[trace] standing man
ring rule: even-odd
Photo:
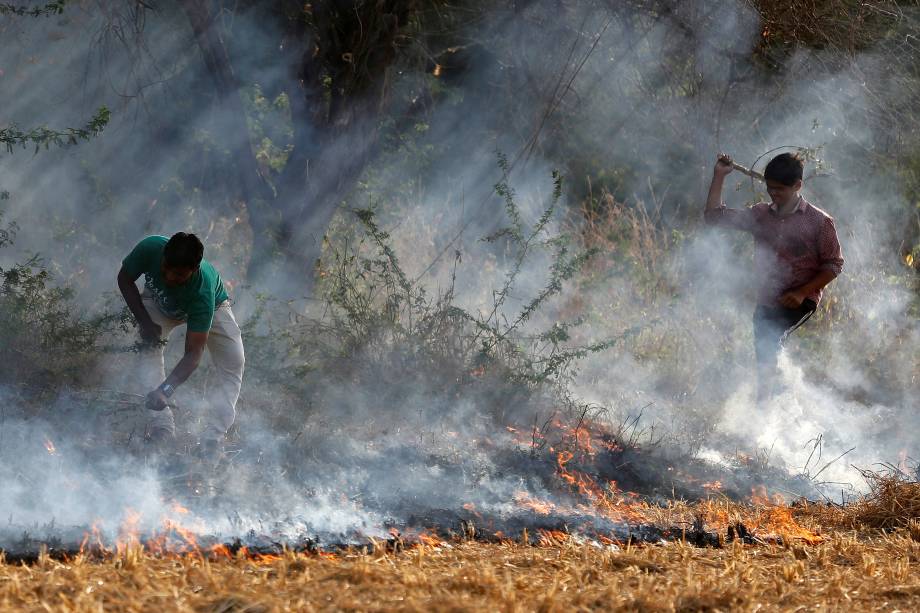
[[[186,381],[199,364],[206,346],[217,371],[218,383],[209,394],[210,403],[200,441],[203,458],[216,464],[220,457],[222,440],[235,419],[235,408],[240,392],[244,367],[244,352],[240,329],[231,311],[228,295],[218,272],[203,256],[204,247],[196,235],[179,232],[168,239],[163,236],[149,236],[141,241],[123,261],[117,279],[119,288],[138,325],[140,334],[147,347],[141,350],[143,376],[153,389],[147,394],[146,407],[156,412],[147,424],[146,435],[151,442],[161,445],[175,438],[174,416],[167,403],[177,387]],[[184,355],[169,375],[165,375],[164,350],[170,332],[183,323],[187,325]],[[135,282],[143,274],[145,278],[143,295],[139,292]]]
[[[814,313],[821,298],[823,288],[841,273],[844,264],[833,218],[801,197],[804,164],[799,157],[785,152],[773,158],[765,168],[764,177],[771,202],[762,202],[743,209],[726,208],[721,197],[725,177],[732,172],[732,161],[727,155],[720,155],[716,163],[705,209],[705,219],[708,224],[732,228],[752,233],[755,242],[754,271],[759,285],[757,303],[754,315],[754,336],[758,378],[757,397],[759,405],[774,394],[778,353],[787,336],[801,325]]]

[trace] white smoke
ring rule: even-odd
[[[446,286],[459,250],[458,303],[472,313],[487,313],[514,260],[500,247],[479,240],[506,223],[501,200],[490,193],[502,174],[496,166],[496,150],[516,161],[551,108],[550,118],[508,178],[526,222],[533,224],[550,201],[552,168],[571,168],[568,185],[603,181],[630,207],[644,206],[675,243],[656,264],[673,293],[651,299],[626,266],[578,289],[586,321],[576,339],[588,341],[618,336],[636,325],[643,332],[582,363],[574,389],[578,399],[610,407],[612,423],[643,412],[643,426],[712,459],[726,458],[741,441],[749,454],[762,449],[791,472],[814,476],[830,460],[856,447],[816,477],[830,487],[861,487],[857,467],[911,455],[917,384],[908,371],[920,333],[910,310],[910,288],[883,283],[899,269],[886,238],[897,224],[904,201],[886,169],[866,170],[867,157],[888,135],[878,132],[871,109],[902,102],[910,93],[890,83],[873,50],[845,60],[822,52],[801,52],[785,61],[784,83],[750,56],[762,28],[748,3],[675,2],[671,11],[657,16],[637,8],[534,2],[521,19],[495,20],[490,52],[473,55],[459,89],[437,101],[415,127],[416,140],[381,154],[350,206],[380,205],[380,217],[409,276],[435,293]],[[178,10],[166,4],[144,23],[145,56],[108,55],[100,72],[101,38],[88,45],[81,32],[98,30],[100,15],[73,6],[63,19],[2,21],[5,44],[0,53],[0,124],[77,126],[102,103],[113,108],[113,123],[99,140],[64,150],[3,156],[0,186],[13,194],[4,217],[22,227],[14,250],[0,250],[0,265],[40,252],[58,279],[79,290],[79,304],[90,313],[110,298],[119,261],[140,237],[192,228],[205,238],[209,257],[233,284],[241,322],[253,315],[258,293],[297,295],[298,279],[241,279],[249,237],[234,211],[225,211],[203,158],[222,156],[213,134],[223,122],[209,105],[181,106],[208,99],[203,69]],[[378,381],[374,386],[322,385],[288,407],[291,397],[247,379],[240,418],[240,483],[230,487],[237,520],[210,511],[200,518],[208,531],[270,533],[384,536],[394,508],[457,509],[468,503],[503,514],[517,491],[551,497],[522,463],[509,462],[496,450],[514,449],[514,439],[481,416],[489,398],[457,399],[420,381]],[[817,317],[790,344],[782,364],[788,389],[765,415],[755,411],[752,388],[750,249],[744,238],[700,231],[698,224],[712,163],[720,149],[749,164],[765,151],[790,146],[820,149],[834,175],[808,182],[805,196],[835,216],[848,264],[829,292],[849,306],[846,322]],[[126,507],[139,511],[151,530],[174,511],[155,474],[117,454],[86,462],[78,441],[56,439],[57,456],[45,452],[41,424],[6,418],[0,426],[2,439],[0,483],[0,518],[17,527],[49,523],[86,526],[101,518],[111,532],[123,521]],[[510,320],[547,281],[548,256],[542,251],[526,261],[501,315]],[[294,331],[302,315],[323,316],[324,304],[282,304],[273,314]],[[521,329],[524,336],[543,330],[567,310],[564,299]],[[517,406],[518,398],[499,398],[523,423],[549,418],[549,409]],[[308,448],[296,475],[271,471],[285,463],[281,447]],[[254,50],[272,36],[242,15],[236,32],[248,32]],[[746,179],[725,199],[736,206],[760,196]],[[118,390],[131,375],[119,360],[101,383]],[[571,226],[564,200],[548,228],[548,235]],[[884,387],[866,365],[869,353],[883,355]],[[267,92],[279,75],[261,67],[240,70],[259,75]],[[190,385],[179,399],[194,409],[199,388]],[[242,467],[253,464],[261,471],[247,478]],[[283,428],[261,414],[282,415]],[[138,96],[138,69],[148,87]],[[556,99],[547,95],[571,77]],[[183,341],[173,338],[171,361]],[[353,223],[342,214],[337,230]],[[688,60],[675,68],[675,52]]]

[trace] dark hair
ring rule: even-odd
[[[783,153],[774,157],[767,165],[764,172],[764,176],[765,180],[773,180],[790,187],[803,178],[804,162],[798,155],[787,153]]]
[[[165,246],[163,254],[164,260],[166,265],[171,268],[185,268],[194,269],[198,267],[203,257],[204,248],[203,245],[196,235],[180,232],[173,235],[169,240]]]

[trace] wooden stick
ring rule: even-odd
[[[731,160],[730,164],[734,170],[736,170],[748,176],[761,181],[765,180],[763,175],[760,173],[751,169],[749,169]]]

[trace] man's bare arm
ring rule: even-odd
[[[140,293],[137,288],[135,282],[139,276],[132,278],[122,266],[117,276],[117,281],[119,289],[130,311],[131,311],[139,325],[141,337],[147,342],[154,342],[159,341],[162,331],[160,327],[152,319],[144,306]]]
[[[713,176],[707,197],[706,206],[706,211],[718,209],[722,204],[722,193],[725,177],[732,172],[731,159],[727,156],[723,154],[718,158],[713,171]]]
[[[192,332],[190,331],[186,333],[185,354],[164,382],[176,388],[187,380],[199,365],[205,349],[209,333],[207,332]]]
[[[167,378],[159,387],[148,394],[147,399],[148,408],[155,410],[161,410],[167,406],[168,397],[172,394],[172,390],[167,393],[164,389],[173,390],[186,381],[199,365],[207,343],[208,332],[186,332],[185,354]]]

